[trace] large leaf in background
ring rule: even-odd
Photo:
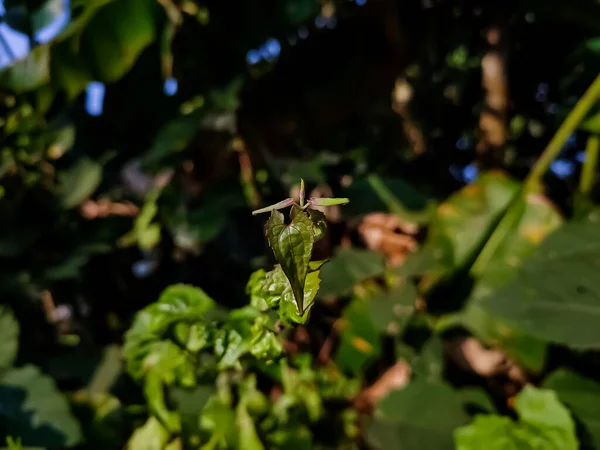
[[[538,371],[542,369],[544,363],[546,346],[544,342],[527,334],[525,330],[519,327],[510,327],[502,320],[486,312],[482,305],[483,299],[511,281],[518,274],[518,269],[524,260],[535,251],[544,238],[560,226],[564,220],[556,209],[545,197],[530,193],[525,200],[521,199],[513,206],[510,213],[513,218],[510,228],[499,245],[492,254],[487,256],[485,265],[478,265],[477,282],[460,319],[462,324],[486,344],[500,347],[520,363],[531,370]]]
[[[22,59],[16,61],[6,68],[0,71],[0,87],[20,93],[33,90],[49,82],[50,78],[50,50],[48,45],[40,45],[30,52]]]
[[[182,205],[177,207],[170,213],[165,207],[165,213],[160,216],[166,223],[173,236],[174,240],[178,247],[193,251],[198,251],[202,245],[221,234],[232,210],[246,206],[246,201],[239,186],[228,186],[208,189],[203,195],[201,203],[190,209]]]
[[[584,219],[567,224],[551,235],[541,244],[535,253],[522,264],[516,277],[506,286],[492,293],[481,301],[481,306],[486,312],[503,320],[508,324],[541,339],[580,348],[598,348],[600,344],[600,329],[597,325],[600,318],[600,245],[600,210],[595,210]]]
[[[396,288],[378,292],[367,296],[369,316],[373,323],[380,333],[394,335],[400,334],[405,328],[413,314],[417,297],[417,291],[413,284],[407,282]]]
[[[114,82],[126,74],[136,61],[143,50],[155,40],[155,34],[154,13],[157,3],[151,0],[123,0],[111,3],[99,10],[86,26],[81,36],[81,47],[80,54],[88,58],[94,74],[97,80],[109,82]]]
[[[304,287],[314,240],[311,221],[305,212],[299,212],[293,216],[290,224],[285,224],[283,214],[274,210],[271,215],[265,227],[266,234],[270,245],[282,269],[290,283],[298,308],[300,316],[304,313]]]
[[[399,216],[403,219],[411,222],[422,223],[428,221],[432,212],[433,204],[430,199],[411,185],[400,178],[382,178],[376,175],[371,175],[363,179],[356,181],[342,191],[340,196],[351,198],[352,202],[344,209],[350,215],[359,215],[374,212],[390,212]]]
[[[58,43],[52,47],[52,55],[50,63],[51,79],[53,85],[62,87],[71,101],[74,98],[85,89],[89,82],[93,81],[94,78],[82,59],[75,51],[74,46],[75,42],[71,39]]]
[[[40,372],[36,366],[27,365],[21,368],[10,369],[0,375],[0,398],[2,398],[2,411],[3,421],[12,435],[22,437],[24,445],[39,445],[49,449],[74,446],[82,441],[81,427],[71,413],[68,401],[58,390],[53,380]]]
[[[463,425],[468,421],[468,417],[464,411],[460,396],[448,385],[441,383],[429,383],[415,380],[402,389],[391,391],[379,404],[375,412],[374,419],[367,429],[367,439],[369,443],[377,448],[385,450],[390,449],[415,450],[429,449],[436,450],[454,450],[452,433],[456,427]]]
[[[502,450],[534,449],[555,450],[577,450],[579,446],[575,433],[575,425],[568,411],[559,401],[554,392],[535,388],[531,386],[526,386],[517,397],[515,408],[520,418],[519,422],[514,422],[508,417],[493,415],[477,416],[472,424],[458,429],[455,433],[456,450],[477,450],[481,449]]]
[[[206,114],[204,110],[199,107],[191,113],[177,117],[163,125],[159,130],[152,144],[143,157],[143,163],[150,165],[158,164],[167,157],[186,148],[191,141],[198,132],[202,124],[201,120]]]
[[[341,341],[335,356],[335,361],[340,370],[346,373],[356,375],[363,369],[366,364],[370,362],[380,354],[381,350],[381,337],[379,331],[373,322],[369,314],[369,306],[368,299],[364,298],[356,297],[352,301],[344,310],[342,317],[341,317],[338,330],[341,336]]]
[[[77,163],[69,169],[59,173],[60,187],[60,192],[62,196],[62,205],[66,208],[72,208],[76,206],[93,194],[100,184],[102,177],[102,165],[99,163],[86,157],[79,159]]]
[[[501,172],[489,172],[481,175],[478,180],[462,189],[451,196],[443,203],[439,205],[431,224],[427,240],[423,252],[442,253],[445,267],[436,269],[426,275],[425,287],[431,286],[454,270],[460,269],[470,262],[492,230],[498,220],[518,191],[519,185]]]
[[[349,293],[353,286],[366,280],[383,274],[385,268],[383,257],[380,253],[368,250],[349,248],[351,249],[341,248],[331,260],[322,268],[322,280],[320,292],[321,296],[344,295]]]
[[[582,376],[566,369],[559,369],[548,376],[544,381],[542,385],[545,389],[550,389],[556,392],[561,402],[568,406],[574,415],[584,426],[585,430],[588,434],[591,441],[589,448],[600,448],[600,383],[588,378]]]
[[[0,306],[0,370],[12,366],[17,354],[19,341],[19,325],[11,310],[4,306]]]

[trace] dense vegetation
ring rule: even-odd
[[[600,449],[600,208],[596,177],[600,139],[600,4],[595,0],[506,2],[443,0],[284,0],[264,2],[173,0],[4,0],[0,30],[0,446],[10,449],[258,449],[547,450]]]

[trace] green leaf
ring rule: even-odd
[[[600,448],[600,416],[599,412],[600,396],[600,384],[592,379],[588,378],[566,369],[559,369],[547,376],[542,385],[543,388],[553,390],[558,396],[561,402],[568,406],[571,411],[574,415],[584,426],[591,439],[590,448]]]
[[[273,210],[270,218],[266,225],[266,233],[271,247],[282,269],[290,283],[297,305],[299,314],[303,315],[305,310],[304,299],[304,287],[313,245],[312,223],[305,212],[299,213],[294,217],[289,225],[284,224],[283,214]]]
[[[575,433],[575,425],[568,411],[559,401],[555,392],[540,389],[530,386],[526,386],[517,397],[515,408],[519,416],[519,422],[513,422],[510,418],[492,415],[478,416],[472,424],[455,430],[455,440],[457,450],[474,450],[482,448],[488,448],[496,450],[523,450],[534,449],[577,450],[579,447]]]
[[[393,390],[380,402],[376,409],[373,422],[367,428],[367,439],[370,444],[382,449],[397,449],[410,450],[433,449],[437,450],[454,449],[452,432],[456,427],[464,424],[468,419],[462,408],[460,397],[450,386],[442,383],[429,383],[421,381],[414,381],[400,390]]]
[[[481,306],[486,312],[503,320],[508,324],[540,339],[581,348],[597,348],[600,343],[600,330],[596,325],[600,317],[600,281],[597,276],[600,269],[598,227],[600,219],[600,210],[595,210],[584,219],[567,224],[551,235],[539,246],[536,252],[521,265],[518,273],[511,283],[492,293],[481,301]]]
[[[61,0],[47,0],[40,2],[35,2],[34,7],[30,7],[31,1],[29,4],[23,5],[21,1],[8,0],[4,1],[6,9],[5,19],[10,27],[26,35],[31,31],[35,32],[43,28],[48,25],[64,13],[65,2]]]
[[[280,309],[280,317],[283,322],[287,324],[291,322],[299,324],[303,324],[308,321],[312,307],[320,285],[320,268],[326,261],[315,261],[309,263],[309,271],[306,277],[304,288],[304,297],[303,301],[304,309],[304,313],[300,314],[296,306],[291,289],[284,290],[281,296]]]
[[[11,367],[17,355],[19,341],[19,325],[11,310],[4,306],[0,306],[0,369]]]
[[[368,305],[369,315],[373,323],[380,333],[392,335],[400,335],[408,324],[414,312],[414,306],[417,296],[417,291],[413,284],[408,282],[394,289],[378,292],[367,297]]]
[[[451,196],[444,202],[438,206],[431,224],[424,250],[434,254],[443,254],[443,266],[439,257],[435,269],[426,274],[424,284],[428,289],[442,279],[471,263],[474,257],[490,234],[495,226],[497,221],[513,199],[519,188],[519,184],[500,172],[483,173],[475,182],[463,188]]]
[[[149,0],[123,0],[118,2],[112,2],[98,11],[85,27],[81,36],[81,47],[80,54],[88,58],[93,73],[98,81],[112,82],[116,81],[125,75],[132,67],[144,49],[154,41],[156,34],[153,13],[157,3]]]
[[[57,44],[52,47],[50,66],[52,84],[65,90],[69,100],[73,100],[77,95],[84,91],[90,81],[94,81],[94,77],[80,56],[75,52],[73,40],[67,40]]]
[[[357,375],[365,366],[376,358],[381,353],[381,336],[378,329],[371,319],[370,315],[368,299],[356,297],[344,310],[340,323],[341,342],[334,359],[341,371]]]
[[[349,203],[349,198],[310,198],[308,201],[311,205],[316,206],[323,206],[328,207],[326,206],[344,205]]]
[[[238,448],[241,450],[264,450],[264,446],[260,440],[253,421],[252,418],[248,412],[244,403],[240,402],[236,409],[236,425],[239,431],[239,441]]]
[[[270,433],[268,437],[271,448],[275,450],[312,450],[313,448],[312,436],[309,429],[305,426],[294,425],[294,427],[284,428],[279,428]]]
[[[488,256],[487,263],[478,274],[478,280],[460,319],[462,324],[486,344],[501,347],[517,362],[534,371],[540,371],[544,365],[546,349],[545,342],[530,335],[523,328],[510,326],[503,320],[487,312],[482,306],[485,297],[511,282],[517,275],[520,266],[538,247],[545,238],[562,224],[563,220],[560,214],[552,204],[542,196],[531,194],[525,200],[519,199],[510,214],[515,214],[510,229],[492,255]],[[515,298],[511,301],[521,301]]]
[[[157,302],[148,306],[136,314],[133,324],[126,334],[123,355],[127,362],[128,372],[135,378],[140,379],[150,370],[156,367],[161,367],[163,371],[163,378],[170,380],[188,377],[188,372],[193,369],[189,355],[180,347],[170,341],[161,341],[165,333],[178,322],[186,322],[200,328],[203,324],[205,314],[214,309],[216,305],[200,288],[181,284],[170,286],[164,290]],[[195,330],[188,329],[185,335],[185,346],[197,348],[199,335],[208,331],[199,329]]]
[[[355,285],[371,278],[382,275],[385,268],[382,254],[373,251],[353,248],[341,248],[323,269],[322,272],[321,296],[344,295],[350,292]]]
[[[86,157],[79,159],[74,166],[67,170],[59,173],[59,179],[61,184],[60,189],[62,197],[62,206],[68,209],[76,206],[93,194],[100,184],[102,177],[102,165]]]
[[[493,450],[528,450],[534,448],[530,444],[519,439],[515,435],[515,426],[512,420],[508,417],[492,415],[488,416],[478,415],[469,426],[459,428],[455,432],[455,436],[456,450],[478,450],[483,448]]]
[[[42,45],[37,47],[30,52],[22,59],[16,61],[10,66],[5,68],[0,71],[0,87],[11,90],[17,93],[21,93],[34,90],[49,82],[50,78],[50,53],[48,45]]]
[[[443,379],[444,359],[444,351],[442,339],[438,336],[435,335],[425,343],[418,356],[411,363],[413,375],[420,379],[429,382],[439,382]]]
[[[347,188],[343,190],[343,194],[352,200],[347,209],[348,215],[359,215],[374,212],[390,212],[410,222],[423,223],[428,222],[433,211],[433,202],[425,195],[403,179],[397,178],[388,178],[371,175],[353,183]]]
[[[67,399],[57,388],[53,380],[49,377],[41,373],[37,367],[29,365],[19,368],[10,369],[0,374],[0,396],[2,400],[2,408],[3,422],[12,435],[23,437],[23,445],[38,445],[50,449],[74,446],[81,442],[82,438],[80,426],[71,413]]]
[[[308,208],[307,211],[312,222],[312,229],[314,237],[314,242],[317,242],[325,236],[327,228],[327,224],[326,217],[321,211]]]
[[[132,450],[163,450],[169,439],[169,433],[156,418],[150,417],[143,426],[136,429],[127,444],[127,449]]]

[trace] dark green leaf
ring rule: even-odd
[[[411,222],[422,223],[427,222],[431,216],[433,203],[431,203],[429,198],[407,182],[399,178],[383,178],[373,175],[354,182],[342,192],[347,197],[352,199],[347,208],[348,215],[359,215],[374,212],[390,212],[399,216],[403,219]]]
[[[398,336],[403,332],[411,317],[414,311],[414,306],[417,296],[417,291],[413,284],[408,282],[399,287],[386,291],[376,293],[367,297],[368,305],[369,315],[374,324],[381,333]]]
[[[299,213],[294,217],[289,225],[284,224],[283,214],[273,210],[270,218],[266,225],[266,233],[271,247],[282,269],[290,283],[297,305],[299,314],[303,315],[305,310],[304,299],[304,287],[313,245],[312,223],[306,213]]]
[[[25,34],[38,31],[48,25],[65,12],[65,2],[62,0],[47,0],[40,2],[39,6],[33,7],[17,2],[7,0],[5,2],[6,12],[5,19],[10,27]]]
[[[464,267],[471,262],[475,255],[490,234],[499,218],[506,209],[517,192],[519,185],[501,172],[483,173],[476,182],[465,187],[453,195],[443,203],[439,205],[431,224],[424,250],[438,257],[438,261],[443,261],[445,265],[437,264],[435,269],[426,274],[424,285],[429,288],[434,285],[441,279]]]
[[[59,177],[61,184],[62,203],[65,208],[72,208],[76,206],[93,194],[100,184],[102,177],[102,165],[88,158],[81,158],[74,166],[67,170],[59,173]]]
[[[368,442],[382,449],[423,450],[421,449],[454,450],[452,433],[456,427],[464,424],[468,419],[462,408],[460,397],[450,386],[442,383],[429,383],[421,381],[413,381],[403,389],[391,391],[379,404],[376,410],[373,422],[369,426],[367,432]]]
[[[335,361],[342,372],[356,374],[381,353],[381,337],[379,332],[372,320],[369,313],[369,300],[357,297],[345,308],[338,328],[341,334],[341,342],[335,356]]]
[[[13,436],[22,436],[24,445],[39,445],[49,449],[74,446],[82,441],[80,425],[72,415],[67,399],[60,392],[51,378],[43,374],[34,366],[29,365],[19,368],[14,368],[4,372],[0,376],[0,396],[2,400],[2,413],[7,427]]]
[[[600,212],[597,210],[589,214],[587,218],[567,224],[551,235],[540,245],[535,253],[522,264],[516,277],[506,286],[489,294],[481,303],[481,307],[488,313],[503,320],[508,324],[541,339],[581,348],[597,348],[600,344],[600,330],[596,325],[600,317],[600,283],[597,275],[600,270],[600,240],[598,236]]]
[[[501,243],[487,259],[487,263],[478,273],[478,280],[461,318],[462,324],[488,345],[502,346],[518,363],[538,372],[544,365],[546,346],[544,342],[529,335],[523,328],[508,326],[503,320],[490,314],[481,306],[484,298],[509,283],[517,275],[519,267],[526,258],[535,251],[541,242],[554,230],[560,226],[563,221],[560,214],[548,200],[538,195],[530,194],[525,201],[519,198],[519,203],[512,205],[514,218],[509,231],[505,235]]]
[[[134,64],[143,50],[154,41],[156,36],[153,12],[157,3],[149,0],[123,0],[118,2],[113,2],[100,9],[85,27],[81,37],[81,54],[88,58],[96,79],[108,82],[113,82],[124,76]]]
[[[4,306],[0,306],[0,370],[10,367],[13,363],[17,355],[19,340],[19,324],[15,318],[11,310]]]
[[[336,254],[322,270],[321,296],[340,295],[344,295],[350,292],[353,286],[366,280],[383,274],[385,267],[382,255],[374,251],[350,248],[350,249],[341,248]]]

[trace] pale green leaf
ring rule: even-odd
[[[169,439],[169,433],[155,417],[150,417],[143,426],[136,429],[127,444],[127,450],[163,450]]]
[[[349,198],[309,198],[309,203],[314,206],[323,206],[328,207],[326,206],[344,205],[349,203]]]

